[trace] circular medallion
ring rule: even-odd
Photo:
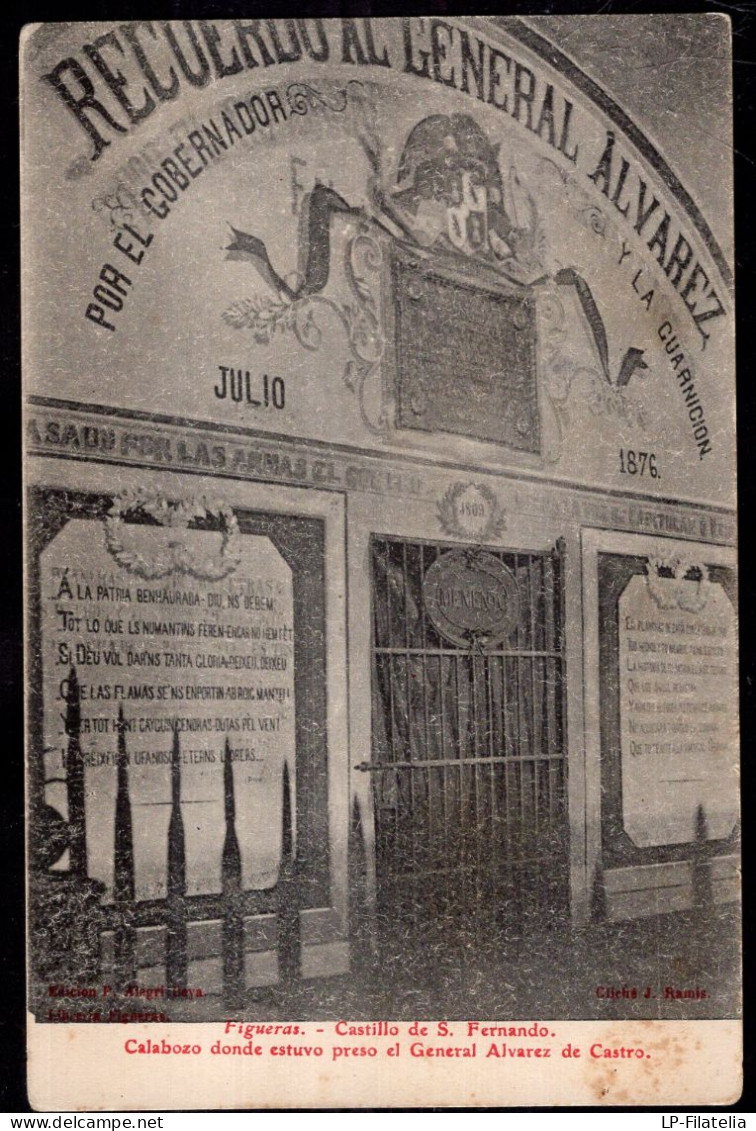
[[[423,598],[426,611],[433,625],[442,636],[456,645],[470,647],[474,645],[489,648],[502,641],[517,626],[519,605],[517,581],[512,571],[491,553],[474,550],[449,551],[437,559],[426,572],[423,584]]]

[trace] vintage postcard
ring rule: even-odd
[[[190,20],[30,25],[22,37],[24,409],[26,506],[29,1096],[37,1110],[733,1103],[741,1085],[739,843],[730,25],[723,16]]]

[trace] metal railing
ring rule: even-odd
[[[276,884],[263,890],[243,889],[242,860],[236,825],[236,807],[232,752],[226,738],[223,762],[223,795],[225,832],[220,863],[220,891],[214,894],[188,895],[186,838],[182,808],[182,761],[179,731],[174,728],[170,764],[170,813],[166,845],[166,893],[164,899],[137,899],[134,836],[126,720],[121,706],[116,723],[117,742],[112,901],[102,901],[98,910],[100,949],[105,935],[112,936],[110,979],[116,994],[123,995],[138,982],[140,965],[139,931],[144,928],[163,928],[165,985],[179,991],[187,986],[190,961],[199,957],[221,959],[223,1000],[230,1006],[242,1004],[248,987],[245,975],[246,920],[260,916],[275,917],[274,941],[280,985],[290,985],[301,976],[300,906],[295,835],[295,800],[288,764],[282,769],[281,858]],[[88,883],[84,764],[81,743],[81,695],[76,670],[71,668],[67,687],[65,723],[67,742],[65,765],[69,815],[69,875]],[[220,947],[205,949],[201,955],[190,955],[189,935],[193,926],[220,922]],[[100,955],[93,955],[91,965],[100,966]]]

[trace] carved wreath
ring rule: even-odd
[[[660,609],[670,610],[676,608],[693,613],[701,612],[706,605],[713,585],[710,579],[708,568],[696,560],[679,557],[650,556],[648,560],[647,583],[652,598]]]
[[[204,496],[169,499],[160,492],[146,488],[126,490],[116,497],[104,521],[107,550],[119,565],[140,578],[154,580],[176,573],[188,574],[199,579],[218,581],[234,572],[240,561],[240,535],[237,518],[231,507],[221,501],[209,500]],[[220,528],[221,540],[217,553],[200,558],[184,537],[192,522],[214,520]],[[155,545],[154,551],[149,553],[137,545],[133,535],[135,528],[143,532],[145,518],[176,532],[176,537]]]
[[[501,512],[496,494],[485,484],[459,482],[452,485],[439,500],[437,507],[437,515],[442,528],[447,533],[461,537],[470,537],[470,531],[461,524],[458,517],[457,506],[460,497],[472,487],[485,501],[489,509],[489,514],[484,526],[479,533],[479,537],[490,538],[499,538],[506,529],[506,516]]]

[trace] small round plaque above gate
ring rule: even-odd
[[[427,570],[423,583],[423,599],[427,615],[438,632],[446,639],[459,646],[489,648],[499,643],[513,631],[518,621],[519,602],[517,582],[513,572],[491,553],[478,550],[455,550],[443,554]]]

